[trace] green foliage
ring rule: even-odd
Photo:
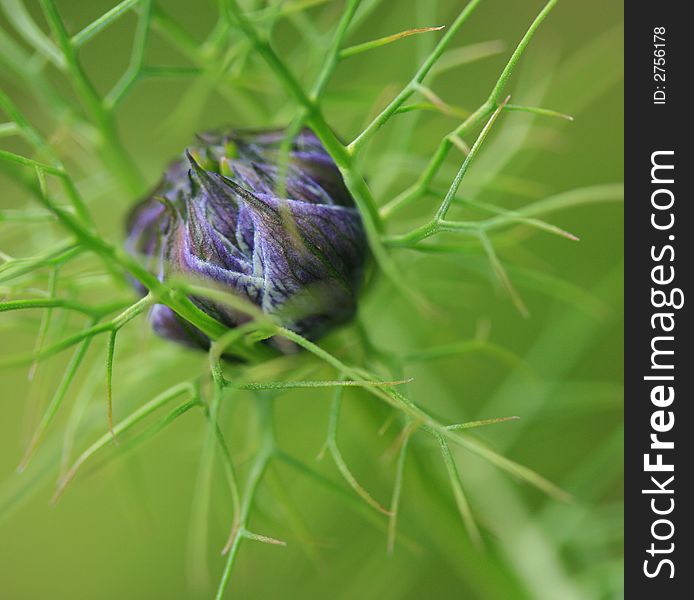
[[[557,2],[550,0],[532,21],[477,108],[468,110],[446,103],[433,89],[434,79],[465,64],[498,54],[498,42],[452,47],[483,1],[469,0],[447,27],[415,27],[351,45],[350,36],[381,4],[377,1],[346,0],[339,13],[320,2],[280,2],[243,9],[236,0],[220,0],[215,24],[202,42],[166,10],[166,1],[125,0],[72,33],[53,0],[40,0],[40,11],[28,10],[20,0],[0,0],[13,35],[0,31],[0,65],[20,93],[0,92],[0,138],[10,140],[12,150],[0,149],[0,169],[32,202],[0,211],[0,227],[11,233],[31,227],[46,233],[29,258],[4,254],[25,244],[3,240],[0,280],[6,298],[0,304],[11,326],[25,327],[24,314],[40,314],[32,350],[24,354],[9,352],[0,359],[0,368],[44,369],[49,358],[75,348],[30,437],[20,468],[31,472],[33,455],[46,445],[36,477],[14,480],[0,495],[0,518],[9,514],[31,490],[59,471],[54,501],[87,465],[104,466],[173,427],[183,416],[198,410],[205,420],[190,534],[192,577],[204,580],[217,466],[224,474],[229,532],[216,598],[234,587],[233,573],[243,547],[253,541],[282,546],[286,543],[252,529],[261,488],[270,487],[275,468],[290,468],[377,527],[392,554],[400,541],[396,536],[408,498],[407,474],[437,453],[443,468],[423,485],[439,505],[453,501],[469,536],[475,564],[484,564],[487,545],[506,557],[519,597],[577,597],[590,586],[568,578],[553,546],[528,525],[522,501],[493,475],[488,487],[506,500],[508,536],[524,535],[530,552],[539,552],[534,568],[521,560],[517,546],[490,534],[489,521],[499,518],[499,502],[486,507],[472,489],[485,481],[467,481],[459,462],[474,456],[553,498],[533,518],[552,524],[564,514],[556,503],[570,501],[568,493],[533,470],[503,455],[470,430],[516,419],[513,403],[490,401],[481,417],[460,422],[440,416],[409,375],[413,365],[467,355],[491,357],[511,369],[513,386],[540,398],[553,383],[532,372],[524,358],[484,336],[421,348],[416,341],[397,353],[366,322],[367,309],[355,325],[317,345],[282,327],[242,300],[192,281],[161,282],[122,249],[119,236],[104,236],[98,194],[90,193],[89,179],[111,182],[129,202],[147,191],[144,170],[123,142],[117,119],[123,103],[142,83],[154,79],[190,79],[190,94],[181,99],[181,115],[206,88],[241,103],[269,89],[283,99],[277,112],[289,117],[288,139],[305,125],[311,126],[335,161],[363,216],[374,263],[370,298],[386,292],[404,299],[411,320],[426,323],[440,298],[408,272],[410,256],[427,256],[443,265],[455,260],[499,282],[522,315],[531,312],[512,281],[599,315],[604,307],[592,294],[539,269],[506,268],[501,251],[520,247],[519,239],[539,231],[577,242],[578,236],[542,219],[556,211],[621,199],[620,184],[591,184],[533,200],[513,209],[477,199],[467,180],[508,112],[528,118],[570,120],[564,113],[534,105],[510,103],[511,81],[529,44]],[[415,34],[422,56],[412,78],[345,144],[328,116],[331,83],[342,62],[369,61],[372,53]],[[343,397],[349,390],[384,404],[388,421],[399,429],[387,454],[392,458],[390,499],[384,502],[362,482],[338,442]],[[332,459],[339,482],[310,465],[282,443],[282,424],[275,407],[291,390],[333,388],[323,453]],[[153,303],[165,304],[214,339],[206,365],[178,348],[161,347],[165,360],[138,359],[136,350],[146,326],[142,318]],[[120,79],[102,93],[83,64],[90,45],[129,15],[137,18],[128,64]],[[461,121],[438,138],[432,152],[419,152],[415,180],[392,191],[386,168],[372,168],[390,156],[376,143],[390,131],[399,152],[413,152],[417,123],[428,115]],[[321,63],[310,81],[275,45],[275,32],[289,24],[299,32],[302,46],[320,48]],[[250,457],[230,447],[223,405],[240,401],[241,395],[252,395],[254,412],[241,427],[249,437]],[[230,332],[187,299],[192,292],[224,302],[249,315],[248,323]],[[284,337],[305,350],[301,355],[268,359],[258,341],[272,336]],[[147,50],[155,37],[166,41],[185,64],[151,64]],[[509,144],[487,173],[489,185],[500,180],[505,165],[523,152],[522,145]],[[62,130],[91,157],[85,166],[69,157],[69,145],[56,143],[54,130]],[[183,377],[161,390],[156,370],[184,362]],[[294,532],[303,527],[281,489],[273,496]],[[60,439],[51,436],[67,399],[74,400]],[[135,276],[150,292],[134,301],[126,277]],[[32,125],[29,93],[51,125]],[[583,315],[566,317],[565,330],[587,333]],[[321,35],[313,10],[323,11],[332,25]],[[464,154],[450,177],[449,156],[454,149]],[[551,354],[559,341],[548,332],[545,343]],[[408,532],[400,543],[416,547],[416,534]],[[224,363],[226,354],[243,358],[246,365]],[[269,71],[261,81],[253,74],[263,63]],[[523,195],[523,181],[510,184],[514,194]],[[487,577],[507,577],[487,564]],[[93,350],[103,338],[105,350],[97,357]],[[448,217],[466,211],[480,218]],[[95,396],[104,400],[105,409],[90,402]],[[548,593],[537,595],[537,585],[548,585]],[[522,139],[517,130],[498,134]]]

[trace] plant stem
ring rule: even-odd
[[[421,85],[433,66],[443,53],[450,43],[455,35],[479,4],[480,0],[471,0],[460,13],[434,49],[428,56],[411,80],[389,104],[348,146],[350,152],[357,154],[371,138],[396,112],[417,89]]]
[[[50,27],[58,42],[65,60],[65,65],[72,78],[73,85],[90,114],[101,135],[101,141],[104,145],[106,165],[111,167],[118,180],[123,182],[130,193],[139,194],[144,186],[144,179],[121,143],[112,115],[105,107],[101,99],[86,75],[79,61],[76,48],[67,32],[53,0],[40,0],[43,10]]]
[[[256,535],[251,533],[248,529],[250,515],[258,488],[267,469],[274,455],[276,449],[272,409],[272,398],[260,396],[256,399],[259,413],[260,447],[251,468],[241,502],[239,518],[235,524],[226,547],[227,558],[224,569],[215,598],[221,600],[228,584],[243,539],[259,539]]]
[[[381,208],[380,214],[383,219],[391,217],[393,213],[419,199],[425,194],[448,154],[454,144],[454,140],[468,134],[473,129],[492,115],[499,105],[501,95],[505,86],[520,58],[535,33],[555,5],[558,0],[550,0],[534,20],[516,47],[497,80],[486,101],[457,127],[442,139],[424,171],[415,184],[407,189]]]

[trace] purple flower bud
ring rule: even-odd
[[[285,166],[279,165],[284,134],[282,130],[254,132],[225,131],[201,134],[181,159],[169,166],[156,190],[132,210],[127,221],[127,250],[140,258],[162,281],[174,276],[197,278],[249,300],[290,329],[314,340],[335,326],[349,321],[356,311],[356,298],[362,279],[367,246],[361,218],[333,160],[312,131],[306,129],[293,139]],[[149,318],[157,334],[190,346],[207,347],[210,339],[163,304],[155,306]],[[191,300],[204,311],[232,329],[250,318],[222,303],[195,296]],[[285,352],[289,349],[276,341],[270,343]]]

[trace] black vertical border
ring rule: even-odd
[[[694,77],[694,21],[684,14],[691,4],[672,0],[633,1],[625,3],[625,475],[625,598],[685,599],[693,597],[694,552],[692,548],[694,500],[694,481],[691,476],[694,459],[694,422],[690,419],[694,402],[691,382],[694,369],[694,354],[690,337],[694,334],[687,304],[694,301],[690,283],[694,269],[694,218],[690,209],[694,199],[689,180],[694,176],[693,137],[694,86],[689,85]],[[674,246],[676,279],[673,285],[684,290],[685,306],[675,312],[674,371],[675,400],[670,408],[675,414],[674,430],[660,436],[675,441],[674,451],[665,451],[664,459],[674,460],[674,510],[668,517],[676,527],[672,540],[659,542],[652,537],[651,526],[659,516],[652,513],[651,496],[641,490],[653,488],[649,475],[659,475],[644,472],[644,453],[649,452],[652,414],[657,408],[649,401],[653,382],[643,380],[650,373],[652,328],[651,315],[658,310],[651,305],[652,246],[660,247],[669,242]],[[674,185],[668,186],[675,194],[675,225],[671,232],[659,232],[651,226],[651,194],[657,186],[651,185],[651,154],[659,150],[674,150]],[[666,82],[653,81],[654,27],[666,27]],[[671,580],[669,568],[663,568],[659,576],[650,579],[644,572],[644,562],[647,558],[652,569],[660,557],[673,560],[675,571]],[[651,556],[647,552],[653,542],[664,549],[670,541],[675,544],[673,553]],[[657,85],[665,86],[666,104],[655,104],[653,96]],[[671,233],[676,240],[666,240]]]

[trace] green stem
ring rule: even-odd
[[[221,600],[228,585],[230,578],[243,539],[259,539],[247,529],[251,512],[257,491],[269,464],[273,458],[276,448],[272,410],[272,399],[260,396],[257,400],[257,404],[259,413],[260,447],[251,468],[241,502],[239,516],[225,549],[228,555],[215,598]]]
[[[117,316],[107,322],[95,324],[54,344],[43,348],[35,354],[13,356],[5,360],[0,361],[0,367],[7,367],[27,364],[48,358],[84,340],[90,339],[102,333],[116,331],[140,314],[154,302],[153,296],[148,295],[129,307]]]
[[[118,180],[123,182],[130,193],[139,194],[144,186],[144,180],[122,144],[111,114],[106,109],[97,92],[86,75],[79,61],[76,48],[67,32],[53,0],[40,0],[43,10],[50,27],[58,42],[64,58],[66,69],[70,74],[77,93],[85,105],[100,133],[106,154],[105,158],[107,166],[111,167]]]
[[[137,25],[131,56],[130,62],[124,74],[104,99],[103,105],[108,112],[112,111],[116,106],[128,93],[137,82],[143,71],[144,67],[145,55],[150,32],[150,25],[152,17],[152,0],[140,0],[142,8]]]
[[[94,317],[99,318],[127,305],[125,302],[114,302],[96,306],[89,306],[69,299],[57,298],[41,298],[37,299],[28,299],[7,301],[0,303],[0,312],[27,309],[44,309],[61,308],[70,310]]]
[[[471,0],[459,14],[453,23],[410,81],[379,115],[366,127],[348,147],[352,153],[357,154],[372,137],[396,112],[417,89],[422,83],[436,62],[451,42],[455,35],[476,8],[481,0]]]
[[[155,411],[173,399],[185,393],[189,393],[194,397],[194,391],[188,381],[176,385],[152,399],[116,425],[113,430],[114,435],[119,435],[127,431]],[[80,455],[60,481],[52,499],[53,504],[60,498],[69,482],[73,479],[79,469],[88,459],[105,446],[113,441],[112,432],[107,432],[98,439]]]
[[[311,97],[312,101],[317,102],[322,95],[341,57],[340,53],[342,45],[348,29],[356,12],[362,0],[348,0],[342,14],[341,18],[333,35],[330,47],[329,49],[321,71],[311,93]]]
[[[372,50],[413,35],[434,31],[439,31],[445,27],[439,26],[437,27],[425,27],[410,29],[386,36],[360,44],[355,45],[344,49],[340,52],[340,59],[344,59]]]
[[[558,0],[550,0],[535,19],[515,49],[512,55],[506,64],[487,99],[484,103],[457,127],[443,138],[418,181],[381,208],[380,216],[384,219],[391,217],[393,213],[419,199],[425,194],[429,186],[438,172],[453,145],[453,139],[464,136],[481,123],[488,119],[498,107],[501,94],[511,74],[536,31],[554,6]],[[517,106],[512,110],[519,110]]]
[[[530,469],[498,454],[473,438],[459,434],[439,422],[406,397],[393,388],[368,386],[364,388],[369,393],[382,399],[414,420],[422,425],[424,429],[433,435],[438,434],[469,450],[502,469],[525,480],[553,497],[564,500],[568,499],[568,495],[555,485]],[[360,369],[347,365],[314,343],[291,331],[284,328],[277,327],[278,334],[291,340],[338,370],[340,374],[357,381],[372,381],[378,378],[374,376],[366,378]]]
[[[0,106],[13,121],[27,141],[50,158],[53,162],[53,173],[62,180],[66,192],[78,216],[87,224],[92,224],[93,220],[88,210],[71,179],[67,176],[62,162],[51,146],[46,141],[43,137],[29,122],[5,93],[0,89]]]
[[[435,216],[436,223],[440,223],[446,216],[452,201],[456,194],[463,179],[489,133],[495,121],[498,117],[507,101],[504,101],[494,112],[485,125],[457,173],[447,192],[445,197]]]
[[[77,49],[79,48],[105,28],[114,22],[129,10],[142,1],[140,0],[123,0],[123,1],[93,21],[87,26],[71,38],[71,44]]]
[[[503,90],[515,67],[535,33],[545,19],[556,4],[558,0],[549,0],[534,20],[517,46],[497,81],[491,92],[489,97],[492,102],[498,103],[501,97]]]

